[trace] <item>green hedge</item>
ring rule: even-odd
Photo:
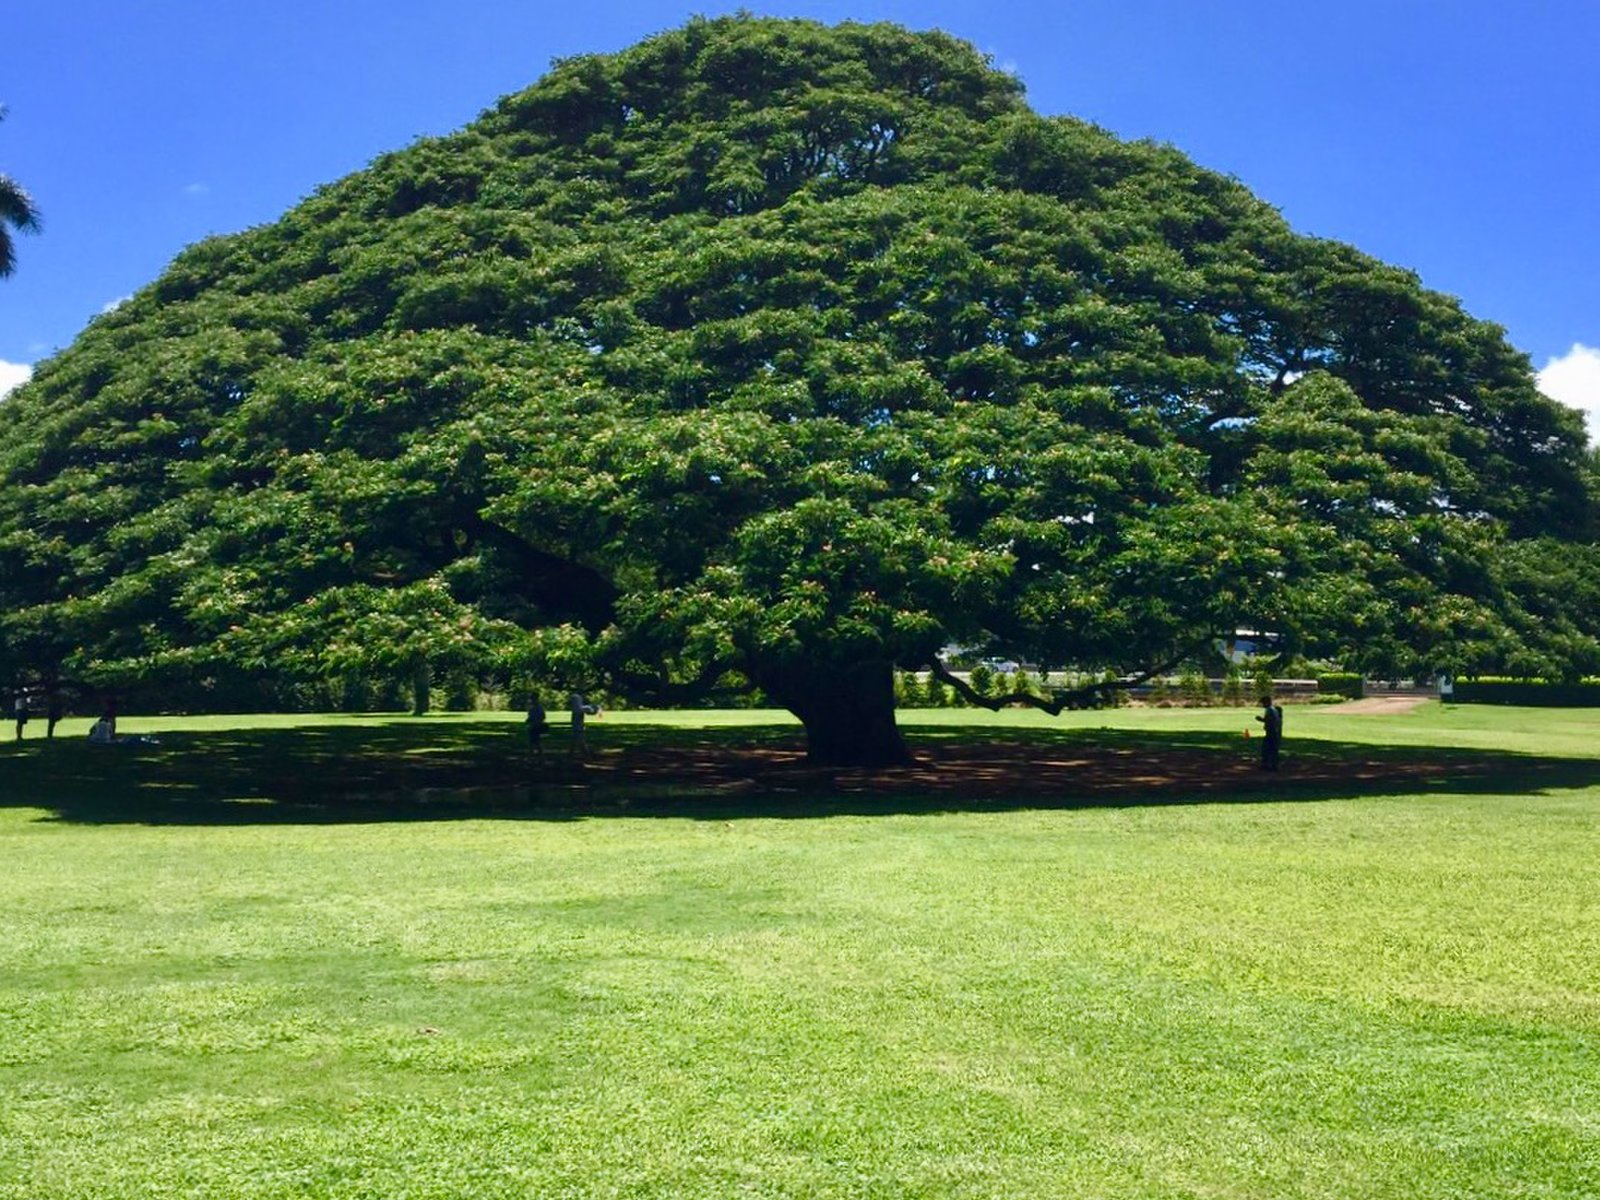
[[[1352,699],[1360,699],[1363,694],[1363,677],[1358,673],[1326,673],[1317,675],[1318,694],[1343,696]]]
[[[1575,683],[1566,683],[1496,678],[1481,678],[1473,680],[1455,680],[1453,694],[1443,696],[1445,702],[1560,707],[1600,707],[1600,680],[1587,680]]]

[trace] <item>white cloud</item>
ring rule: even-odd
[[[194,182],[187,185],[183,188],[183,193],[188,196],[195,197],[206,196],[211,190],[208,184],[201,182]]]
[[[115,298],[102,306],[100,310],[101,314],[107,314],[115,311],[132,298],[131,294]]]
[[[1585,412],[1592,441],[1600,442],[1600,349],[1576,343],[1566,355],[1551,359],[1536,376],[1540,390],[1553,399]]]
[[[0,359],[0,397],[4,396],[16,387],[27,381],[31,377],[32,369],[30,364],[12,363]]]

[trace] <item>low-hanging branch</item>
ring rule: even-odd
[[[629,670],[625,667],[612,668],[607,672],[613,682],[626,688],[639,698],[668,703],[684,703],[702,700],[715,693],[734,695],[748,694],[754,690],[754,684],[749,682],[736,686],[717,687],[718,681],[737,669],[735,664],[726,660],[717,660],[704,665],[694,679],[676,682],[663,675],[651,675]]]
[[[935,655],[927,661],[933,677],[950,686],[973,705],[996,711],[1015,703],[1039,709],[1051,715],[1059,715],[1062,711],[1095,706],[1090,701],[1102,697],[1108,692],[1136,687],[1159,675],[1167,673],[1213,639],[1206,637],[1190,643],[1169,658],[1142,671],[1126,676],[1100,681],[1069,689],[1054,689],[1048,698],[1018,689],[1000,696],[984,696],[955,674]]]

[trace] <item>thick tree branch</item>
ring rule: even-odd
[[[1306,366],[1306,351],[1303,347],[1295,350],[1285,358],[1269,388],[1269,394],[1275,397],[1281,394],[1288,385],[1288,375],[1304,373]]]
[[[1078,688],[1053,690],[1048,699],[1021,690],[997,697],[982,696],[966,681],[953,674],[945,664],[935,656],[927,661],[933,676],[953,688],[973,705],[995,711],[1013,704],[1030,706],[1056,716],[1065,710],[1092,707],[1109,692],[1136,687],[1159,675],[1169,672],[1213,639],[1208,636],[1190,643],[1168,659],[1130,675],[1084,685]]]
[[[463,523],[467,534],[507,554],[520,564],[529,597],[554,616],[571,616],[591,632],[598,632],[615,621],[618,592],[616,586],[599,571],[535,547],[513,532],[473,512],[464,516]]]
[[[716,688],[717,682],[737,667],[729,660],[718,660],[706,664],[694,679],[681,682],[673,681],[662,675],[649,675],[620,668],[609,669],[610,677],[634,695],[657,701],[682,703],[699,700],[716,691],[732,694],[746,694],[755,690],[755,684],[747,680],[743,686]]]

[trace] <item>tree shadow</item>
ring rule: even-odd
[[[504,722],[422,722],[400,718],[384,722],[170,733],[155,742],[96,747],[74,739],[0,746],[0,806],[45,809],[54,820],[90,824],[309,824],[481,818],[556,820],[619,815],[721,820],[1344,799],[1395,794],[1467,793],[1514,795],[1600,785],[1600,760],[1428,747],[1398,747],[1304,739],[1287,742],[1281,772],[1265,773],[1257,767],[1257,742],[1214,732],[1093,729],[910,729],[914,765],[876,772],[822,769],[806,764],[799,730],[789,727],[682,728],[632,723],[594,731],[595,755],[584,763],[568,760],[565,732],[548,736],[543,763],[530,755],[521,725]]]

